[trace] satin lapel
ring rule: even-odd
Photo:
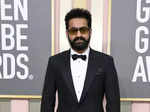
[[[75,101],[78,102],[74,87],[72,77],[71,71],[70,60],[70,51],[69,49],[66,53],[66,55],[64,55],[65,62],[63,67],[64,69],[63,77],[64,77],[66,84],[71,92]]]
[[[86,95],[86,91],[87,92],[90,86],[90,85],[92,82],[95,76],[95,72],[97,67],[96,66],[96,60],[92,49],[90,49],[89,59],[88,64],[87,70],[86,77],[83,90],[80,101],[81,103]]]

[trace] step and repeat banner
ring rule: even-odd
[[[43,0],[0,0],[0,95],[40,95],[43,84],[44,77],[47,64],[48,60],[48,58],[51,54],[51,36],[50,38],[51,32],[51,7],[50,0],[46,0],[42,1]]]
[[[111,34],[111,55],[114,57],[117,70],[119,77],[120,85],[121,97],[124,98],[150,98],[150,0],[112,0],[112,16],[111,21],[112,19]]]

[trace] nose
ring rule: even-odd
[[[76,36],[80,37],[81,35],[81,33],[78,29],[77,34]]]

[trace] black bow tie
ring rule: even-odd
[[[77,60],[75,59],[80,58],[83,60],[86,60],[86,55],[79,55],[76,54],[72,55],[73,60]]]

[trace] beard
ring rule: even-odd
[[[90,41],[90,36],[87,41],[84,37],[80,36],[82,37],[77,37],[73,40],[69,40],[71,39],[68,37],[70,45],[71,45],[71,48],[77,51],[81,51],[85,50],[88,46]]]

